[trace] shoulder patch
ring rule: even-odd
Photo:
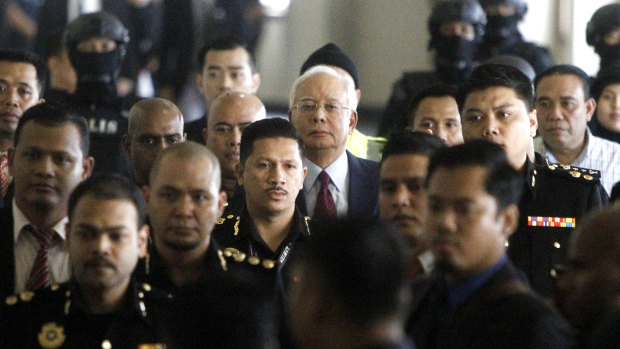
[[[11,295],[5,298],[5,304],[9,306],[15,305],[18,301],[18,297],[15,295]]]

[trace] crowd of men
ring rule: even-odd
[[[256,96],[261,80],[252,55],[243,42],[229,36],[216,38],[199,50],[200,71],[195,82],[207,106],[201,119],[187,123],[176,102],[162,97],[139,100],[118,96],[117,83],[130,38],[124,25],[111,14],[99,12],[83,15],[67,25],[62,46],[76,75],[76,89],[47,95],[47,84],[66,80],[62,64],[54,65],[49,81],[36,53],[0,49],[0,172],[3,186],[0,206],[0,329],[0,348],[608,348],[616,348],[620,324],[620,206],[615,205],[620,178],[620,4],[606,5],[595,13],[586,31],[604,64],[594,79],[574,65],[553,65],[545,49],[523,40],[516,26],[528,10],[525,0],[446,0],[435,4],[428,24],[437,58],[436,72],[407,73],[396,84],[384,117],[393,132],[385,134],[380,163],[359,157],[359,144],[369,139],[356,130],[361,93],[358,70],[349,55],[332,42],[314,51],[304,63],[290,90],[288,118],[268,118],[263,102]],[[486,63],[489,53],[518,55]]]

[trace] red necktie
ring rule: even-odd
[[[8,163],[8,159],[7,155],[3,154],[4,155],[0,155],[0,178],[2,193],[2,197],[5,197],[8,190],[9,184],[9,182],[6,174],[5,173],[5,169]]]
[[[25,289],[33,291],[50,286],[51,281],[50,266],[48,255],[48,251],[50,247],[57,235],[54,230],[49,230],[47,231],[38,229],[32,225],[27,225],[24,229],[32,234],[36,238],[39,243],[40,247],[31,271],[29,279]]]
[[[316,200],[316,204],[313,217],[319,219],[337,219],[337,212],[334,200],[330,192],[328,187],[330,180],[329,176],[324,170],[319,174],[319,178],[321,182],[321,187]]]

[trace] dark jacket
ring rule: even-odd
[[[162,338],[166,307],[169,301],[167,295],[153,289],[148,284],[138,284],[132,281],[127,289],[125,303],[119,311],[113,314],[97,315],[89,312],[81,299],[77,286],[72,282],[61,285],[53,285],[50,289],[34,292],[23,292],[18,296],[9,296],[3,303],[2,319],[0,321],[0,331],[6,335],[0,337],[0,348],[100,348],[106,341],[110,343],[112,348],[135,348],[142,344],[164,343]]]
[[[412,311],[407,331],[411,336],[419,349],[435,348],[448,348],[452,349],[467,348],[517,348],[521,349],[532,348],[570,348],[571,341],[569,325],[565,321],[554,309],[538,296],[523,282],[515,268],[508,262],[496,272],[468,299],[451,311],[447,310],[448,305],[445,284],[438,273],[416,285],[414,289],[414,297]]]

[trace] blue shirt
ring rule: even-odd
[[[452,310],[456,309],[457,307],[465,302],[481,287],[500,269],[507,264],[508,260],[507,256],[505,254],[498,262],[480,274],[474,277],[456,284],[450,285],[447,286],[449,304]]]

